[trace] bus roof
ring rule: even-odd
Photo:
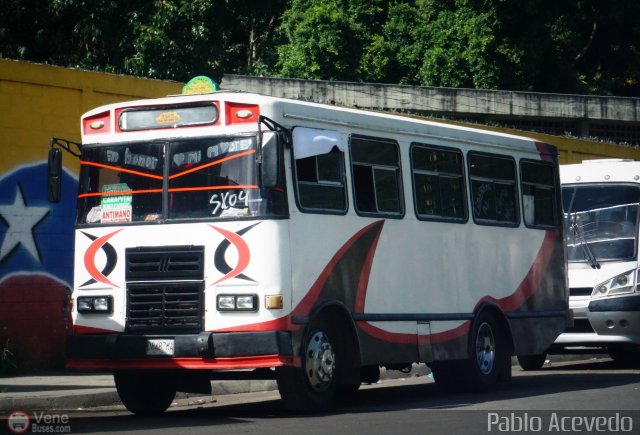
[[[166,128],[154,130],[135,131],[123,133],[116,128],[116,116],[124,110],[164,106],[175,106],[211,102],[217,102],[222,121],[216,129],[219,133],[221,127],[231,131],[247,131],[248,123],[239,121],[239,126],[229,122],[230,111],[229,107],[240,107],[259,106],[259,112],[286,126],[305,125],[311,124],[317,128],[341,128],[348,127],[356,130],[360,133],[370,131],[378,135],[384,134],[417,136],[427,142],[431,139],[446,139],[456,142],[470,143],[537,153],[557,155],[556,148],[527,137],[519,136],[393,114],[329,105],[243,92],[222,90],[217,92],[206,94],[168,96],[163,98],[138,100],[107,105],[96,108],[83,115],[81,124],[83,143],[109,143],[130,140],[152,139],[171,137],[199,136],[203,134],[217,134],[212,131],[205,131],[200,125],[196,128]],[[97,119],[101,119],[105,125],[104,132],[91,131],[88,126]]]
[[[640,182],[640,162],[628,159],[600,159],[598,160],[586,160],[581,163],[564,165],[560,165],[560,176],[562,184],[593,183],[627,182],[636,183]]]

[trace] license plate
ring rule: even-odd
[[[146,346],[146,355],[174,355],[174,339],[148,339]]]

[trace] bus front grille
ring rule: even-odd
[[[202,328],[204,281],[196,282],[168,283],[164,282],[144,283],[128,283],[127,288],[127,331],[136,332],[160,331],[165,332],[200,332]]]
[[[172,246],[170,247],[143,247],[126,249],[126,281],[193,279],[198,281],[204,278],[204,246]]]

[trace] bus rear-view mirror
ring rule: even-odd
[[[51,148],[48,157],[48,173],[47,182],[48,200],[53,203],[58,203],[61,198],[62,167],[62,151],[57,148]]]

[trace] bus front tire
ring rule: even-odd
[[[304,339],[301,360],[302,367],[294,367],[284,366],[276,369],[276,376],[277,384],[280,394],[288,409],[298,411],[320,411],[328,409],[333,402],[338,385],[338,371],[343,357],[338,339],[339,335],[336,329],[331,327],[330,322],[320,319],[310,324]]]
[[[176,389],[167,378],[160,373],[153,373],[138,371],[116,371],[114,374],[114,379],[117,391],[120,398],[125,407],[132,413],[140,415],[148,415],[161,414],[171,405],[176,393]]]

